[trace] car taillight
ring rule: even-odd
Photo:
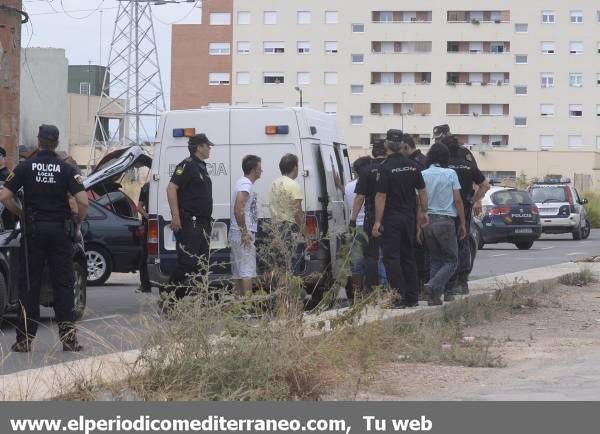
[[[159,225],[157,219],[148,219],[147,247],[148,255],[158,255],[159,251]]]
[[[505,215],[509,213],[511,209],[512,208],[506,207],[497,207],[493,208],[487,209],[488,215],[492,216],[496,216]]]
[[[306,224],[307,245],[307,250],[313,252],[320,250],[320,243],[318,239],[319,231],[317,217],[313,215],[306,216],[305,222]]]

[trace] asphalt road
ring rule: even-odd
[[[155,295],[138,294],[134,291],[138,286],[137,274],[113,274],[105,287],[88,287],[88,306],[85,317],[79,324],[81,339],[86,351],[78,354],[64,354],[58,344],[57,327],[52,321],[52,311],[46,308],[42,312],[43,318],[34,347],[34,351],[29,354],[20,354],[10,353],[9,349],[14,340],[14,326],[10,317],[0,327],[0,375],[51,364],[108,353],[122,351],[139,347],[140,331],[144,329],[144,319],[147,313],[154,311]],[[585,256],[600,255],[600,230],[594,230],[587,241],[573,241],[570,235],[560,235],[544,236],[528,251],[519,251],[514,245],[506,244],[487,245],[484,249],[479,251],[471,278],[473,280],[545,266],[567,262]]]

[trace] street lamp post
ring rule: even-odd
[[[303,92],[301,88],[297,86],[296,85],[295,90],[299,92],[300,100],[300,107],[304,106],[303,105]]]
[[[407,92],[403,91],[402,93],[402,97],[401,114],[401,128],[404,133],[404,115],[405,117],[404,109],[405,93]]]

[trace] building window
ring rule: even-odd
[[[249,54],[250,52],[250,42],[248,41],[238,41],[237,46],[237,53],[242,55]]]
[[[546,11],[542,11],[542,23],[547,24],[551,24],[555,23],[555,15],[554,11],[548,10],[544,10]]]
[[[447,43],[447,52],[450,53],[458,53],[459,51],[459,44],[458,42],[454,42],[450,41],[448,42]]]
[[[489,115],[492,116],[504,116],[504,108],[503,104],[490,104],[489,107]]]
[[[335,85],[338,83],[338,79],[337,72],[325,72],[324,75],[324,83],[327,85]]]
[[[79,87],[79,93],[82,95],[90,95],[90,83],[88,82],[80,82]]]
[[[209,85],[214,86],[225,85],[229,85],[230,83],[230,74],[228,73],[209,73]]]
[[[569,135],[568,138],[568,145],[569,149],[574,149],[578,150],[583,148],[583,136],[579,135]]]
[[[583,106],[579,104],[570,104],[569,107],[569,116],[572,118],[581,118],[583,115]]]
[[[515,95],[521,96],[525,96],[528,94],[528,90],[527,86],[521,85],[516,85],[515,88]]]
[[[338,22],[338,11],[325,11],[325,24],[337,24]]]
[[[336,41],[325,41],[325,53],[328,54],[334,54],[338,53],[338,42]]]
[[[583,73],[570,73],[569,76],[569,83],[570,87],[583,87]]]
[[[231,25],[231,14],[229,13],[210,13],[210,17],[209,19],[210,25]]]
[[[545,150],[549,150],[553,148],[554,144],[554,136],[552,135],[540,135],[539,138],[540,149]]]
[[[526,23],[516,23],[515,26],[515,32],[518,33],[528,33],[528,24]]]
[[[491,53],[498,54],[504,53],[506,50],[506,48],[504,42],[492,42],[491,45]]]
[[[247,25],[251,24],[251,13],[248,11],[238,11],[237,16],[237,21],[238,25]]]
[[[250,73],[248,72],[237,72],[237,84],[240,85],[248,85],[250,82]]]
[[[265,41],[263,44],[263,50],[264,54],[282,54],[286,51],[285,50],[284,42],[278,41]]]
[[[360,115],[351,115],[350,118],[351,125],[362,125],[364,121],[364,117]]]
[[[555,54],[556,50],[555,49],[555,42],[553,41],[543,41],[541,44],[541,50],[542,54]]]
[[[326,114],[335,115],[337,114],[337,103],[335,102],[325,102],[324,105],[324,111]]]
[[[311,79],[310,72],[298,72],[297,75],[297,84],[300,85],[309,85],[311,81]]]
[[[570,21],[572,24],[576,24],[583,23],[583,11],[579,10],[574,10],[570,11]]]
[[[306,25],[311,24],[311,12],[309,11],[298,11],[297,14],[297,24],[302,25]]]
[[[298,41],[297,44],[297,53],[300,54],[309,54],[311,50],[311,43],[308,41]]]
[[[554,117],[555,113],[555,111],[554,104],[541,104],[540,109],[540,113],[541,117]]]
[[[352,25],[352,33],[364,33],[365,31],[365,25],[362,23],[355,23],[353,24]]]
[[[554,87],[555,83],[555,74],[552,72],[546,72],[541,74],[541,87],[544,88],[550,88]]]
[[[383,116],[392,116],[394,113],[394,104],[390,103],[383,103],[381,104],[380,105],[380,110],[379,114]]]
[[[527,125],[527,118],[525,117],[515,117],[514,120],[514,125],[517,127],[526,127]]]
[[[266,25],[276,25],[277,23],[277,12],[275,11],[264,11],[263,16],[263,23]]]
[[[581,41],[570,41],[569,46],[570,55],[571,54],[583,54],[583,42]]]
[[[523,54],[519,54],[515,55],[515,63],[518,64],[527,64],[528,62],[528,56]]]
[[[221,56],[230,55],[231,49],[231,44],[229,43],[210,43],[209,46],[209,53],[210,55]]]
[[[364,54],[352,54],[351,57],[352,63],[355,64],[364,64]]]
[[[351,93],[354,94],[363,94],[364,92],[364,86],[362,85],[351,85]]]
[[[469,52],[472,54],[478,54],[483,52],[483,42],[479,41],[473,41],[469,42]]]
[[[285,79],[284,74],[283,72],[265,72],[263,75],[263,83],[266,84],[283,84],[285,83]]]

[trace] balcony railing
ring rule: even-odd
[[[452,87],[459,86],[465,86],[488,87],[486,86],[494,87],[498,87],[511,85],[509,80],[497,80],[499,81],[483,82],[485,81],[479,82],[469,82],[471,81],[463,82],[459,82],[447,81],[447,85]]]

